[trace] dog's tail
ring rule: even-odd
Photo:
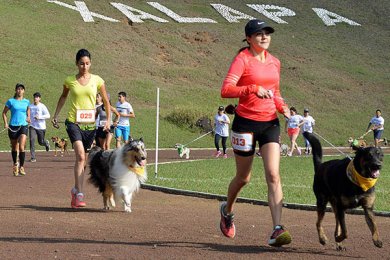
[[[322,156],[323,156],[321,143],[320,142],[318,138],[312,133],[306,132],[304,132],[303,135],[310,143],[310,144],[312,148],[313,162],[315,170],[316,172],[317,170],[317,169],[322,162]]]

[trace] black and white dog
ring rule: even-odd
[[[133,194],[139,190],[141,183],[144,183],[147,179],[146,163],[147,155],[144,142],[142,138],[136,140],[130,139],[128,143],[117,149],[104,151],[99,147],[95,146],[90,150],[89,157],[90,175],[89,180],[93,185],[97,187],[102,194],[103,198],[104,209],[109,211],[110,205],[115,208],[116,202],[121,201],[124,203],[124,212],[131,212],[131,205]]]

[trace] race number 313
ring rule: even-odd
[[[253,139],[253,134],[251,133],[237,133],[232,131],[231,136],[231,140],[232,146],[234,150],[243,151],[249,151],[252,149]]]

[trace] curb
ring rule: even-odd
[[[225,195],[220,195],[208,193],[177,189],[147,184],[141,184],[141,188],[153,191],[157,191],[177,195],[188,196],[221,201],[227,200]],[[312,211],[316,211],[316,205],[301,204],[287,203],[283,203],[283,207],[290,209]],[[268,202],[260,200],[246,198],[238,197],[236,201],[240,203],[246,203],[255,205],[268,206]],[[364,211],[361,209],[351,209],[346,211],[347,214],[356,215],[364,215]],[[380,211],[374,211],[375,216],[386,217],[390,217],[390,212]],[[332,208],[328,206],[326,212],[332,212]]]

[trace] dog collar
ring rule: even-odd
[[[132,171],[138,175],[141,176],[143,176],[145,172],[145,167],[129,167],[131,171]]]
[[[353,160],[351,160],[347,167],[346,172],[346,173],[348,177],[351,181],[352,182],[358,186],[364,190],[362,191],[366,191],[373,187],[376,183],[377,179],[375,178],[366,178],[360,175],[356,170],[353,164]]]

